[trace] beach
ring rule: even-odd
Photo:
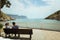
[[[60,40],[60,32],[53,31],[43,30],[37,29],[33,29],[32,39],[30,40]],[[1,40],[13,40],[15,39],[4,38],[2,37],[3,38],[0,37]],[[22,35],[20,36],[22,37],[26,36],[24,37],[30,37],[27,35],[28,36]],[[18,40],[16,38],[15,40]]]
[[[56,21],[56,20],[40,20],[41,21],[33,20],[33,21],[31,20],[30,21],[24,21],[19,19],[19,20],[15,20],[15,21],[6,21],[9,22],[10,25],[12,29],[12,22],[16,22],[16,25],[18,25],[21,30],[23,27],[24,29],[27,28],[27,29],[33,29],[33,35],[32,35],[32,40],[60,40],[60,32],[57,31],[50,31],[50,30],[59,30],[60,31],[60,21]],[[5,39],[8,40],[8,39],[10,40],[15,40],[15,39],[9,39],[9,38],[7,39],[2,37],[2,40]],[[26,35],[21,35],[22,37],[25,36],[25,37],[29,37],[28,35],[27,36]],[[3,36],[5,35],[4,32],[2,31],[2,34]],[[6,22],[2,22],[2,24],[5,24]],[[45,29],[50,29],[50,30],[45,30]],[[43,30],[40,29],[43,28]],[[5,27],[2,27],[5,28]],[[20,20],[20,21],[19,21]]]

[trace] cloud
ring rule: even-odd
[[[26,6],[27,7],[29,7],[29,5],[38,6],[44,6],[48,5],[45,1],[41,0],[19,0],[19,2],[20,2]]]
[[[7,13],[11,14],[24,15],[28,16],[30,18],[44,18],[56,11],[59,10],[60,10],[60,0],[10,0],[10,1],[12,4],[10,8],[8,8],[4,7],[2,10]]]

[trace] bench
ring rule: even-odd
[[[30,35],[30,40],[31,38],[32,33],[33,35],[32,29],[5,29],[4,27],[3,31],[4,30],[6,36],[9,34],[15,34],[15,37],[17,33],[18,35],[19,38],[20,36],[20,34],[26,34]]]

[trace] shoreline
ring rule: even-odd
[[[60,28],[59,24],[51,24],[48,25],[44,23],[32,23],[34,22],[30,23],[20,22],[16,22],[16,25],[18,25],[20,29],[21,28],[26,28],[37,29],[42,30],[55,31],[60,32]],[[12,28],[12,25],[10,21],[9,23]],[[7,22],[2,22],[2,24],[5,24]],[[4,25],[3,28],[5,28]],[[54,25],[54,27],[52,26]],[[1,22],[0,21],[0,23],[1,23]],[[49,27],[49,25],[50,25],[50,26]],[[55,28],[55,26],[56,26],[56,27]]]
[[[50,31],[45,30],[33,29],[33,31],[32,40],[60,40],[60,32]],[[21,37],[25,37],[23,36],[25,35],[21,35]],[[28,36],[24,36],[26,37],[28,37]],[[49,34],[49,38],[48,36]],[[11,38],[10,40],[12,40]],[[53,37],[53,35],[54,35],[54,36]]]

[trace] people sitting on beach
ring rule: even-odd
[[[6,29],[10,29],[9,23],[5,23],[5,27]],[[8,34],[8,37],[10,37],[10,34]],[[7,38],[7,35],[6,36]]]
[[[10,29],[9,23],[5,23],[5,27],[6,29]]]
[[[12,22],[13,27],[11,28],[14,29],[18,29],[20,27],[18,26],[17,26],[15,22]]]

